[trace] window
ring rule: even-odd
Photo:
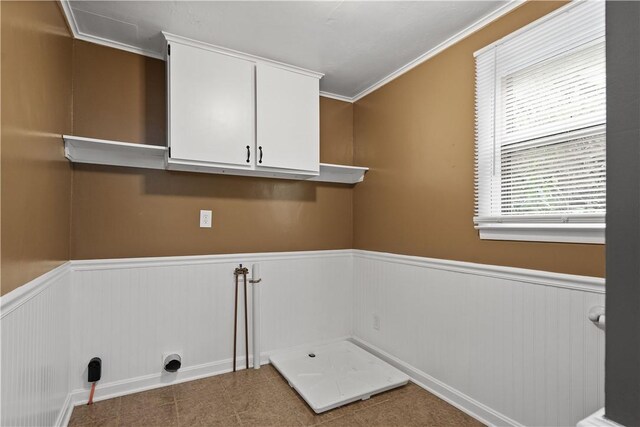
[[[573,3],[477,52],[476,59],[476,205],[474,221],[482,239],[604,243],[605,211],[605,145],[606,107],[604,2],[584,1]]]

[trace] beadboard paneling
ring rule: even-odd
[[[69,318],[71,273],[66,263],[16,290],[2,297],[1,334],[1,410],[0,426],[50,426],[65,422],[69,385],[69,351],[70,337]]]
[[[354,336],[403,362],[456,392],[459,403],[475,401],[486,407],[505,423],[563,426],[572,425],[604,405],[604,332],[587,319],[589,307],[604,304],[604,286],[592,285],[597,279],[551,274],[547,280],[541,272],[536,279],[525,270],[504,269],[505,273],[499,273],[500,266],[484,272],[485,266],[451,262],[431,262],[425,258],[378,254],[356,250],[354,262]],[[380,330],[373,329],[373,315],[380,317]]]
[[[328,251],[74,261],[2,297],[2,425],[52,425],[66,422],[70,402],[77,404],[87,399],[86,364],[93,355],[103,358],[103,377],[98,386],[96,400],[226,371],[231,367],[233,307],[233,269],[239,264],[261,263],[263,363],[271,351],[311,343],[330,341],[352,335],[358,343],[409,372],[417,382],[467,411],[492,424],[571,425],[603,406],[603,360],[604,333],[586,319],[590,307],[604,304],[604,290],[601,279],[363,251]],[[184,366],[178,375],[162,374],[161,355],[169,350],[182,353]],[[380,317],[380,330],[373,329],[373,314]],[[238,354],[243,355],[243,339],[239,339]]]
[[[177,350],[182,356],[183,370],[202,370],[204,366],[227,369],[232,358],[233,336],[234,268],[240,263],[250,268],[252,263],[259,262],[261,266],[261,337],[263,353],[308,343],[327,341],[351,335],[352,259],[350,250],[275,254],[226,255],[215,256],[72,262],[74,273],[72,295],[72,334],[75,338],[71,345],[71,386],[75,396],[84,396],[83,390],[88,390],[85,367],[92,356],[100,356],[103,362],[103,376],[96,391],[98,399],[115,390],[113,385],[129,381],[136,387],[182,380],[180,376],[162,373],[162,353]],[[243,312],[240,308],[239,315],[238,355],[244,355]],[[126,391],[128,386],[123,386],[119,392]],[[242,292],[238,305],[242,307]]]

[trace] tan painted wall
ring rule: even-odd
[[[474,203],[473,183],[474,161],[474,51],[479,49],[546,14],[564,3],[558,2],[529,2],[511,13],[444,51],[428,61],[357,102],[354,111],[355,154],[354,163],[371,167],[364,182],[356,186],[354,197],[354,244],[356,248],[430,257],[597,276],[604,276],[604,245],[560,244],[480,240],[472,222]]]
[[[61,134],[71,131],[71,74],[72,40],[57,2],[13,2],[1,1],[1,85],[2,89],[1,166],[1,294],[5,294],[69,259],[69,243],[71,179],[71,167],[64,157]]]
[[[72,132],[78,135],[162,145],[166,134],[164,64],[160,61],[79,41],[72,42],[57,4],[50,2],[2,2],[2,264],[2,294],[6,293],[69,258],[99,258],[345,248],[358,248],[589,275],[604,275],[604,253],[603,246],[480,241],[473,227],[473,51],[555,9],[560,3],[529,3],[358,102],[355,106],[337,101],[321,98],[321,160],[327,162],[371,166],[365,182],[353,187],[299,182],[77,165],[73,172],[63,156],[60,133]],[[197,228],[198,209],[213,209],[214,229]]]
[[[73,79],[74,89],[73,99],[74,105],[73,129],[75,135],[89,136],[104,139],[158,145],[166,145],[166,102],[165,63],[159,60],[74,39]]]
[[[222,253],[352,248],[352,188],[347,186],[268,179],[262,179],[79,165],[75,165],[73,180],[73,215],[71,258],[76,259],[205,254]],[[142,143],[165,144],[165,71],[164,62],[76,40],[74,54],[74,134],[78,135]],[[321,160],[327,162],[352,164],[352,105],[338,101],[321,98]],[[211,209],[213,213],[213,229],[198,228],[199,209]]]

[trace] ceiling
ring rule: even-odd
[[[77,37],[161,58],[164,44],[161,30],[167,32],[324,73],[321,83],[321,91],[353,100],[375,86],[389,76],[463,31],[514,6],[514,2],[496,1],[366,1],[359,2],[307,1],[294,2],[249,1],[66,1],[62,3]]]

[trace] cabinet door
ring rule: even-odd
[[[168,62],[169,132],[170,157],[174,159],[239,167],[252,168],[254,164],[255,130],[254,63],[249,61],[171,41]],[[248,149],[251,157],[248,161]]]
[[[256,68],[256,79],[257,149],[257,167],[289,169],[317,173],[319,169],[319,79],[295,72],[259,63]],[[262,154],[262,162],[260,162],[260,150]]]

